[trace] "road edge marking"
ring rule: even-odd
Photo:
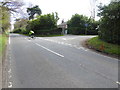
[[[116,81],[116,83],[120,85],[120,82]]]
[[[11,44],[10,35],[9,37],[9,46]]]
[[[12,86],[12,82],[7,83],[9,84],[8,87],[8,88],[12,88],[13,84]]]

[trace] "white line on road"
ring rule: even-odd
[[[53,53],[61,57],[65,57],[64,56],[51,50],[37,43],[35,44],[37,45]]]
[[[120,82],[117,81],[116,83],[120,85]]]
[[[50,42],[58,43],[59,44],[68,46],[78,48],[76,49],[81,49],[85,51],[91,51],[88,49],[83,48],[85,47],[76,47],[76,45],[74,45],[67,43],[56,41],[52,41]],[[93,52],[91,53],[97,54],[104,57],[112,59],[119,61],[118,59],[109,57],[104,55],[99,54],[95,52]],[[39,38],[38,39],[46,40],[47,39]],[[72,39],[74,39],[73,37]],[[49,41],[50,41],[50,40],[49,39]]]
[[[8,88],[12,88],[12,82],[7,83],[9,84],[8,87]]]
[[[77,47],[77,45],[73,45],[73,47]]]
[[[9,69],[8,73],[11,73],[11,69]]]
[[[11,42],[10,37],[9,36],[9,46]]]

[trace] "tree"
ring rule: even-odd
[[[83,34],[97,34],[97,29],[96,31],[97,23],[95,25],[95,21],[90,18],[87,17],[82,15],[76,14],[72,16],[72,17],[68,22],[68,30],[70,34],[78,34],[76,35]]]
[[[9,12],[7,7],[1,6],[0,7],[0,12],[1,10],[0,19],[0,28],[1,28],[0,32],[4,32],[10,28],[10,12]]]
[[[51,14],[40,15],[39,17],[36,17],[38,18],[31,21],[29,21],[27,26],[27,30],[32,30],[36,32],[34,33],[38,33],[38,34],[42,32],[43,31],[49,31],[55,29],[53,28],[57,28],[57,24],[58,18],[59,20],[58,14],[54,13],[56,14],[53,13]]]
[[[35,6],[31,8],[27,8],[27,12],[29,16],[29,20],[32,19],[34,19],[34,15],[36,14],[41,15],[42,13],[41,8],[40,10],[39,6],[35,5],[37,6]]]
[[[1,6],[5,7],[9,10],[7,11],[14,12],[20,12],[18,10],[25,4],[20,0],[5,0],[2,2],[0,2],[1,4]]]
[[[20,1],[16,0],[3,0],[5,1],[0,1],[0,12],[1,10],[0,15],[0,17],[1,21],[0,19],[1,26],[0,27],[2,32],[4,32],[9,29],[11,24],[10,25],[11,12],[13,14],[14,13],[18,13],[20,8],[24,5],[23,2],[22,2],[19,0]]]
[[[28,23],[28,19],[20,18],[22,19],[17,19],[17,20],[14,25],[14,29],[25,29]]]
[[[120,44],[120,37],[119,39],[120,33],[120,1],[119,1],[115,0],[117,1],[112,1],[109,5],[105,6],[99,7],[100,13],[97,14],[101,17],[100,21],[99,32],[99,38],[105,41],[112,43]]]

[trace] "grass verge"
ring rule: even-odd
[[[95,37],[87,41],[87,46],[101,52],[103,52],[107,54],[115,55],[120,56],[120,45],[117,45],[105,42],[101,40],[97,37]]]
[[[1,57],[5,50],[6,45],[7,41],[7,36],[2,34],[0,34],[0,57]]]

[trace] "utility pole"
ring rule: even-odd
[[[96,1],[98,0],[90,0],[91,12],[91,17],[94,21],[95,20],[96,8]]]

